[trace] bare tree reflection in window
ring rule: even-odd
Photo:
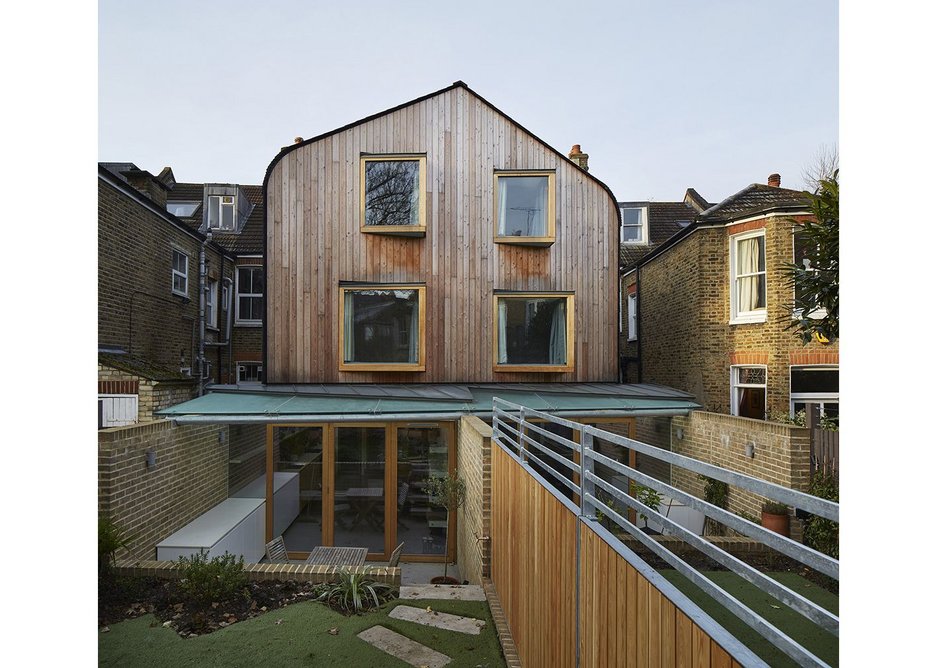
[[[365,198],[365,224],[384,226],[410,226],[419,224],[419,162],[415,160],[380,160],[367,162],[365,166],[366,191]]]

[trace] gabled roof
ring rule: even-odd
[[[699,214],[699,221],[704,223],[719,222],[726,222],[752,215],[763,213],[779,209],[789,209],[804,208],[809,205],[809,200],[804,192],[783,188],[754,183],[745,188]]]
[[[227,250],[236,254],[261,254],[263,250],[263,213],[262,208],[263,196],[261,187],[256,185],[239,185],[240,190],[246,194],[248,199],[254,206],[248,219],[242,230],[236,234],[213,230],[212,239]],[[203,200],[204,184],[198,183],[177,183],[167,197],[167,202],[198,202],[199,205],[190,217],[179,217],[191,228],[197,231],[201,228],[203,221],[203,213],[201,205]]]
[[[649,243],[644,245],[632,244],[620,244],[619,258],[620,268],[627,269],[634,265],[644,256],[675,234],[685,228],[695,219],[697,212],[694,208],[684,202],[620,202],[619,206],[648,207],[648,217]]]

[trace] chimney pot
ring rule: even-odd
[[[294,138],[294,144],[298,144],[302,142],[303,140],[304,139],[300,136],[298,136]]]
[[[768,185],[772,187],[780,187],[781,182],[781,178],[780,174],[775,173],[768,176]]]
[[[581,145],[577,144],[574,144],[571,149],[569,155],[570,159],[573,155],[581,154]]]

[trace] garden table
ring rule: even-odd
[[[306,564],[332,566],[364,566],[368,552],[367,548],[353,547],[330,547],[321,546],[314,548],[305,562]]]

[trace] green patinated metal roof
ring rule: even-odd
[[[379,419],[385,420],[423,418],[453,419],[462,414],[491,414],[492,399],[496,397],[538,410],[571,415],[601,414],[618,415],[657,414],[683,414],[700,407],[690,394],[662,386],[592,383],[580,384],[544,383],[538,384],[315,385],[257,386],[250,387],[218,386],[202,397],[159,411],[158,415],[184,423],[297,422]]]

